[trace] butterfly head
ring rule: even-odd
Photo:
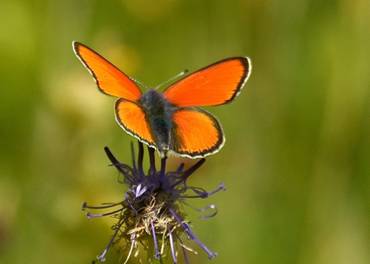
[[[152,115],[162,115],[166,110],[170,109],[170,105],[167,100],[163,97],[163,95],[155,90],[149,90],[141,96],[139,102],[143,108],[146,112]]]

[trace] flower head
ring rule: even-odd
[[[116,217],[117,221],[112,228],[114,233],[104,251],[97,257],[99,261],[104,261],[107,253],[113,244],[123,245],[128,251],[125,262],[126,264],[134,252],[138,252],[140,247],[147,251],[152,250],[152,256],[156,259],[160,259],[165,256],[166,252],[170,252],[173,262],[177,264],[177,256],[180,249],[184,255],[184,261],[188,263],[188,251],[195,251],[184,244],[183,235],[193,241],[207,254],[210,259],[214,258],[217,254],[200,241],[194,233],[180,208],[182,204],[188,205],[186,200],[190,198],[199,198],[203,199],[221,190],[225,190],[224,184],[220,184],[215,190],[208,192],[202,188],[187,185],[188,178],[206,161],[203,157],[188,169],[184,169],[184,165],[182,162],[175,171],[166,171],[166,157],[161,158],[160,169],[156,168],[154,148],[148,148],[149,160],[149,168],[146,174],[143,167],[144,149],[143,143],[139,142],[137,160],[135,157],[133,145],[131,145],[132,157],[132,166],[119,162],[106,146],[105,151],[112,164],[122,176],[121,182],[127,185],[128,189],[124,196],[122,201],[114,203],[106,203],[99,206],[92,206],[84,203],[82,208],[87,211],[87,218],[110,216]],[[212,204],[198,210],[209,213],[202,218],[208,218],[214,216],[217,212],[216,207]]]

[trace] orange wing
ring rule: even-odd
[[[183,108],[174,112],[172,118],[173,118],[172,143],[171,150],[183,156],[194,158],[203,157],[217,152],[223,145],[225,140],[223,134],[221,126],[216,118],[207,112],[197,108]]]
[[[244,84],[247,80],[251,71],[251,67],[250,60],[245,57],[236,57],[223,60],[199,70],[171,85],[164,93],[165,98],[171,103],[177,106],[183,107],[192,106],[211,106],[224,104],[234,99],[239,93]]]
[[[117,100],[115,107],[116,113],[116,119],[119,125],[129,134],[135,137],[139,140],[148,145],[154,146],[154,142],[152,134],[149,126],[146,120],[145,113],[139,105],[133,102],[128,101],[121,98]]]
[[[82,44],[77,42],[73,42],[73,48],[76,55],[93,76],[99,88],[103,93],[133,101],[135,101],[139,99],[141,95],[141,91],[137,84],[125,74],[95,51]]]

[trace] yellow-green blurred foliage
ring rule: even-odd
[[[72,53],[71,40],[78,40],[96,49],[129,74],[150,86],[160,83],[186,68],[193,70],[229,56],[250,56],[253,62],[253,73],[241,95],[230,105],[208,109],[219,117],[223,125],[227,140],[225,147],[217,155],[209,157],[204,167],[193,176],[190,183],[210,189],[223,181],[229,189],[196,206],[212,202],[218,204],[219,214],[209,221],[197,220],[196,213],[191,213],[195,230],[203,241],[220,255],[211,263],[354,264],[369,263],[370,187],[369,153],[370,117],[369,104],[370,72],[370,4],[368,0],[285,0],[237,0],[233,1],[167,0],[150,1],[138,0],[103,1],[95,0],[72,1],[42,0],[0,0],[0,64],[1,84],[0,119],[1,123],[0,186],[0,263],[90,263],[111,237],[110,220],[87,220],[79,208],[84,200],[94,203],[121,200],[125,187],[116,183],[117,173],[109,165],[102,148],[108,145],[121,161],[129,161],[129,143],[132,139],[116,125],[113,115],[113,99],[98,92],[92,79]],[[192,263],[209,263],[204,253],[192,257]]]

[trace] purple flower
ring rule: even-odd
[[[182,204],[188,205],[186,200],[190,198],[199,198],[203,199],[221,190],[225,190],[224,184],[220,184],[215,190],[208,192],[202,188],[187,185],[188,178],[205,162],[204,158],[199,160],[192,166],[185,170],[182,162],[175,171],[166,171],[166,157],[161,158],[160,168],[156,169],[154,149],[148,147],[149,159],[149,168],[146,174],[143,167],[144,147],[139,141],[138,148],[138,155],[136,161],[133,144],[131,145],[132,157],[132,167],[118,161],[106,146],[105,151],[112,164],[122,176],[121,182],[127,185],[128,189],[122,201],[115,203],[106,203],[99,206],[93,206],[83,203],[83,210],[87,210],[87,218],[94,218],[108,216],[116,217],[117,221],[112,228],[114,232],[107,246],[97,258],[101,262],[105,260],[105,256],[114,243],[128,250],[125,262],[126,264],[131,256],[141,248],[146,251],[153,250],[148,254],[159,260],[166,256],[166,251],[170,252],[173,262],[177,264],[177,257],[178,251],[182,251],[185,263],[189,263],[188,252],[193,250],[184,244],[184,236],[188,239],[193,241],[207,254],[209,259],[214,258],[217,254],[200,241],[194,233],[180,208]],[[215,216],[217,212],[216,207],[212,204],[198,210],[205,214],[202,218],[209,218]]]

